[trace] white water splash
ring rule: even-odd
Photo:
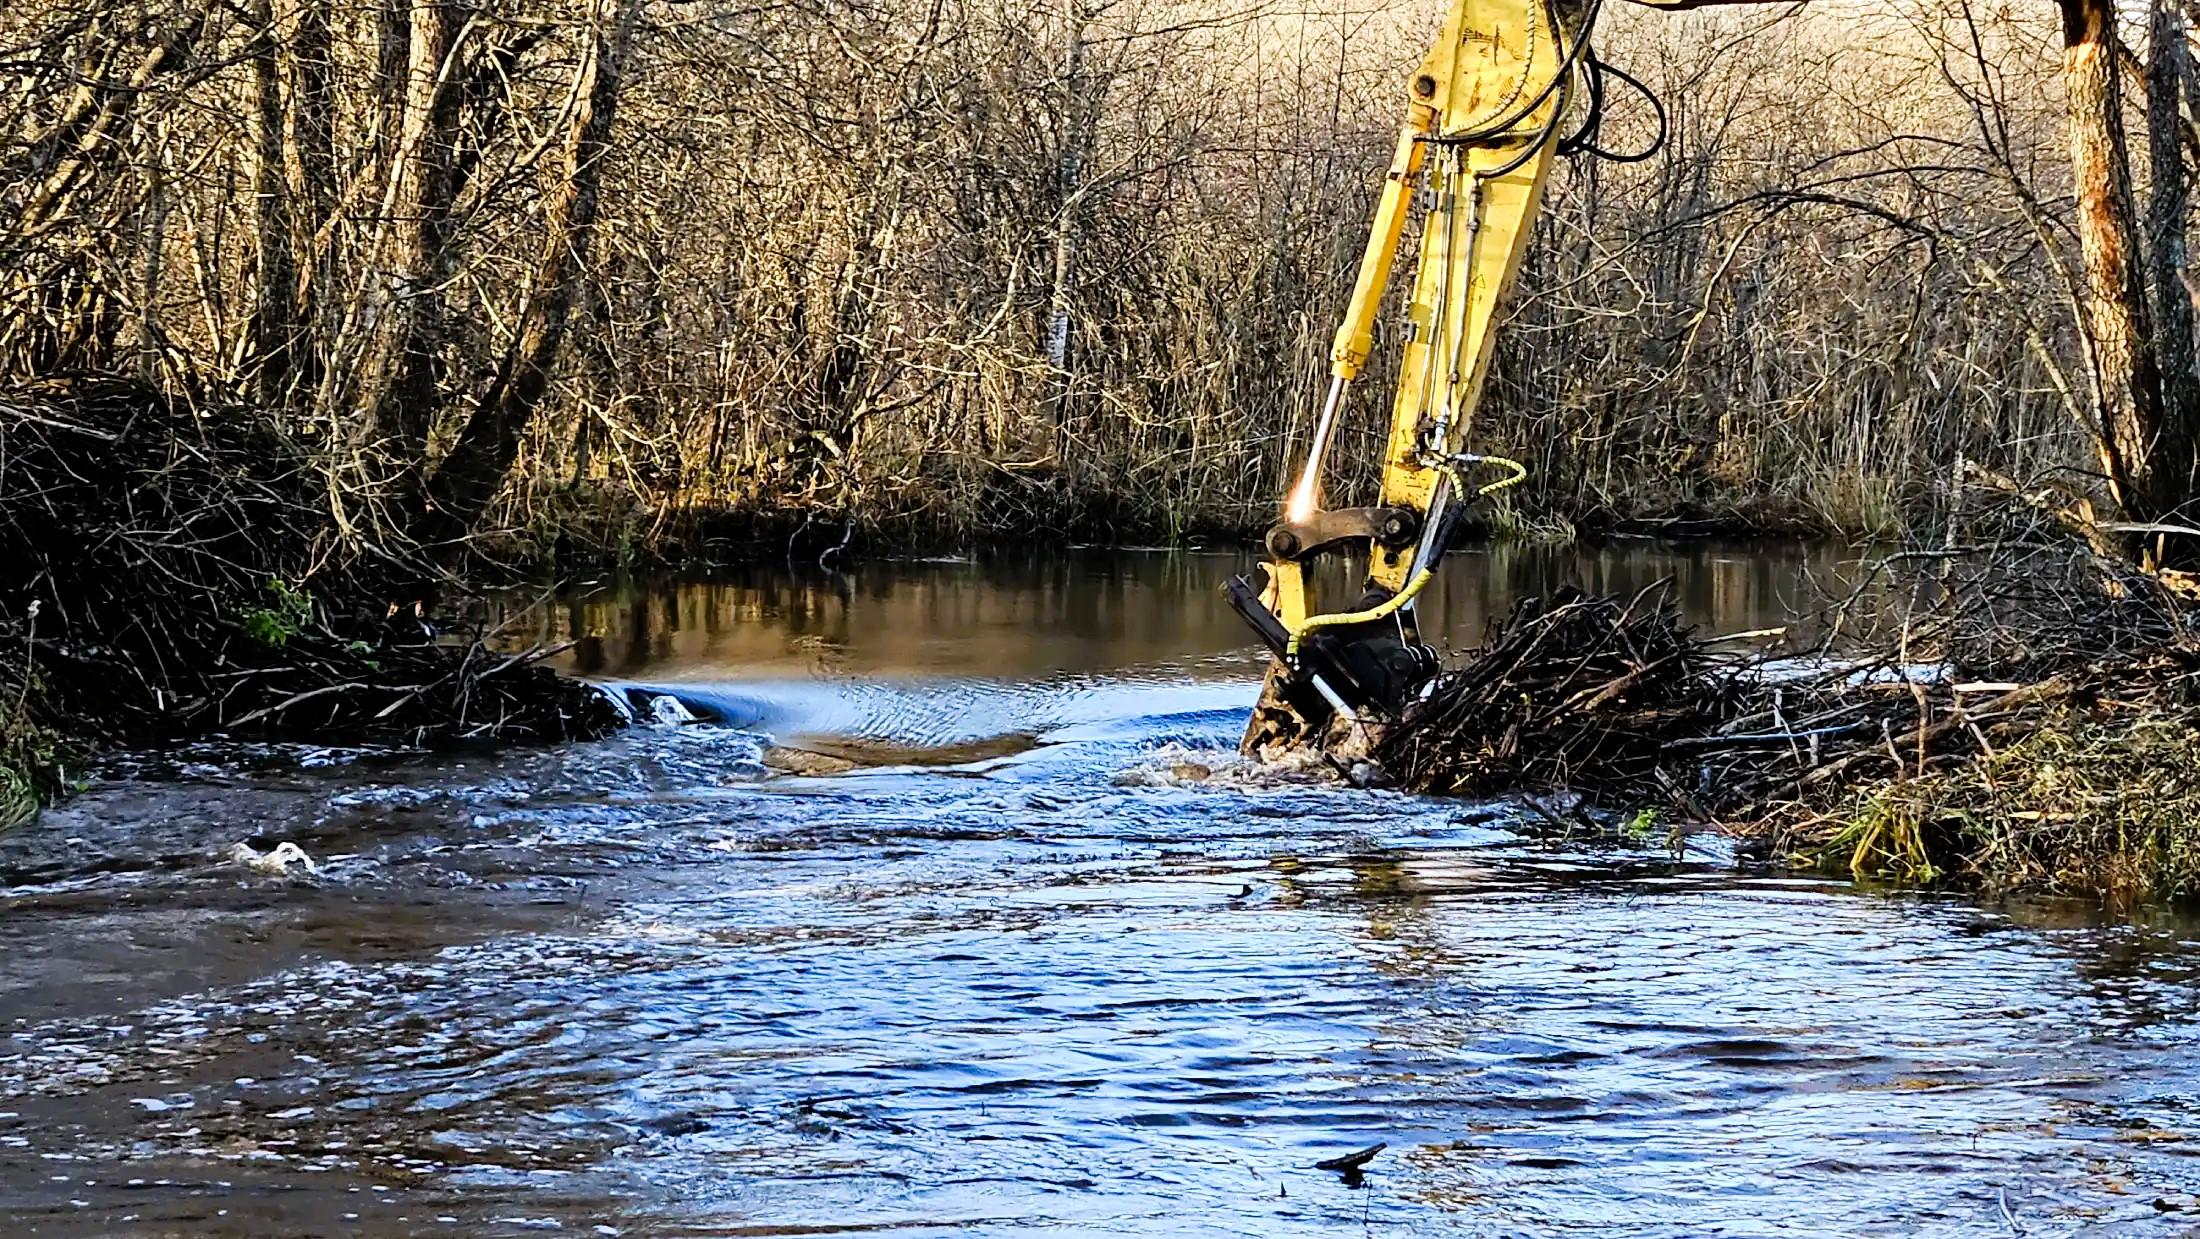
[[[295,864],[306,873],[316,877],[320,875],[320,869],[309,855],[295,843],[285,840],[265,853],[254,850],[247,842],[239,841],[232,846],[229,855],[230,862],[253,872],[275,876],[288,875]]]

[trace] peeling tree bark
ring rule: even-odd
[[[2083,323],[2092,362],[2100,378],[2099,447],[2114,500],[2126,514],[2151,521],[2172,512],[2183,498],[2157,459],[2163,421],[2163,396],[2146,289],[2137,261],[2138,239],[2116,61],[2115,13],[2112,0],[2058,0],[2064,28],[2064,74],[2083,266]]]

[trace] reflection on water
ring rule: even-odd
[[[582,674],[615,677],[670,666],[683,677],[823,672],[865,676],[908,674],[1008,677],[1243,654],[1250,641],[1243,623],[1218,599],[1221,580],[1254,564],[1251,556],[1215,553],[1095,551],[963,561],[886,562],[850,575],[764,566],[707,580],[594,588],[561,601],[524,634],[547,643],[578,640],[566,666]],[[1628,541],[1597,548],[1501,544],[1454,553],[1420,603],[1424,633],[1440,644],[1470,646],[1521,597],[1569,584],[1600,593],[1629,593],[1671,576],[1686,612],[1709,631],[1732,632],[1779,625],[1854,573],[1856,553],[1830,544],[1729,547]],[[1316,583],[1331,603],[1351,602],[1358,580],[1334,559]],[[1226,658],[1215,665],[1237,674],[1243,659]]]
[[[2073,906],[1881,895],[1745,869],[1710,844],[1685,853],[1547,837],[1513,808],[1299,784],[1232,760],[1257,669],[1211,595],[1216,558],[1124,555],[1034,565],[900,564],[835,581],[772,576],[576,599],[546,622],[602,636],[574,653],[598,674],[670,685],[726,722],[638,729],[595,745],[429,759],[211,746],[133,759],[37,829],[0,837],[0,1233],[47,1235],[1240,1235],[2179,1234],[2200,1220],[2200,928],[2178,914],[2131,925]],[[1674,571],[1707,624],[1762,626],[1809,558],[1638,552],[1586,564],[1606,589]],[[1562,555],[1525,555],[1464,575],[1437,604],[1454,634],[1569,569]],[[828,777],[773,774],[768,746],[797,734],[901,737],[892,758]],[[252,874],[226,859],[239,839],[293,841],[319,861],[320,877]],[[1379,1140],[1389,1146],[1357,1185],[1313,1166]],[[930,742],[970,743],[935,765],[894,764]]]

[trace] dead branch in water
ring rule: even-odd
[[[1418,790],[1472,794],[1529,786],[1573,785],[1585,779],[1619,786],[1652,777],[1667,743],[1695,732],[1714,687],[1703,677],[1712,658],[1681,620],[1670,581],[1662,581],[1629,598],[1602,598],[1567,589],[1547,599],[1527,598],[1495,628],[1487,645],[1438,680],[1431,693],[1382,738],[1376,757],[1386,768]]]

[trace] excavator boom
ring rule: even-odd
[[[1266,540],[1265,581],[1234,577],[1224,594],[1275,655],[1242,747],[1267,758],[1309,746],[1335,746],[1392,717],[1437,668],[1435,653],[1420,641],[1413,604],[1436,570],[1455,524],[1473,501],[1526,476],[1516,462],[1467,451],[1467,438],[1489,363],[1494,316],[1522,260],[1547,173],[1577,91],[1599,68],[1590,42],[1602,0],[1453,0],[1434,47],[1407,82],[1406,111],[1353,288],[1330,352],[1330,384],[1303,465]],[[1410,223],[1418,216],[1417,262],[1402,324],[1403,343],[1376,506],[1330,510],[1322,506],[1323,463],[1352,388],[1374,351],[1377,318]],[[1347,609],[1316,614],[1308,599],[1308,569],[1316,559],[1350,550],[1366,554],[1365,592]],[[1668,10],[1782,0],[1635,0]]]

